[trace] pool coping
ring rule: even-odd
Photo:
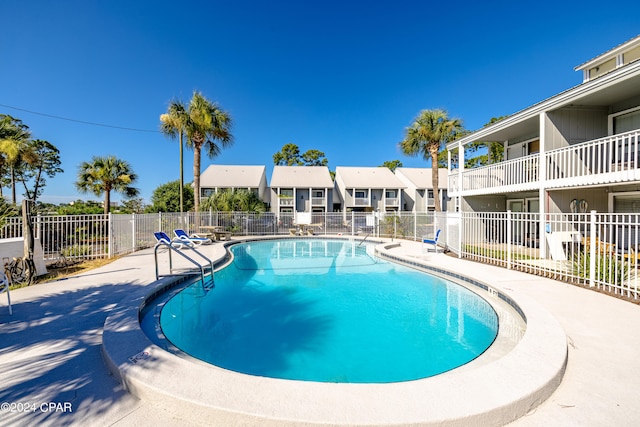
[[[492,296],[498,293],[506,297],[526,315],[527,328],[519,344],[502,358],[470,369],[455,370],[443,375],[408,382],[384,384],[319,383],[276,379],[241,374],[172,354],[151,343],[139,326],[139,312],[152,295],[175,285],[175,279],[163,278],[156,283],[129,296],[105,322],[103,336],[103,356],[109,369],[133,395],[174,412],[187,412],[197,419],[210,420],[229,425],[247,424],[272,425],[394,425],[502,425],[523,416],[550,396],[560,383],[567,364],[567,338],[557,320],[533,301],[523,296],[513,299],[500,289],[477,281]],[[440,275],[455,275],[458,280],[475,280],[459,273],[445,270],[424,261],[394,253],[396,243],[381,243],[375,249],[382,257],[390,257],[402,263],[419,264],[420,268],[437,269]],[[241,241],[261,240],[257,238],[248,238]]]

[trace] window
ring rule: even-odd
[[[633,130],[640,129],[640,109],[628,113],[617,116],[613,118],[613,133],[616,134],[622,133]]]
[[[356,190],[355,193],[355,198],[366,198],[366,191],[362,190]]]
[[[281,189],[280,192],[279,196],[283,198],[293,198],[293,189]]]
[[[385,198],[396,198],[396,191],[394,190],[387,190],[385,193]]]
[[[312,197],[317,198],[323,198],[324,196],[324,191],[322,190],[313,190],[312,193]]]

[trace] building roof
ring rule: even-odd
[[[406,185],[395,176],[391,170],[386,167],[336,167],[336,179],[339,175],[346,188],[406,188]]]
[[[201,175],[201,187],[220,188],[259,188],[263,177],[265,174],[265,166],[237,165],[210,165]]]
[[[334,184],[327,166],[274,166],[271,178],[270,185],[273,188],[333,188]]]
[[[432,189],[432,168],[408,168],[402,167],[395,170],[395,174],[402,180],[402,176],[415,187],[418,189]],[[439,188],[446,188],[448,181],[448,168],[439,168],[438,170]]]
[[[582,70],[588,68],[597,63],[614,57],[625,50],[632,48],[640,44],[640,35],[637,35],[629,40],[583,63],[579,65],[574,68],[575,71]]]

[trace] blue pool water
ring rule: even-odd
[[[487,302],[462,286],[374,257],[373,247],[348,241],[311,239],[307,240],[287,239],[243,243],[232,246],[234,262],[215,275],[215,288],[204,295],[199,284],[190,285],[165,303],[160,315],[160,324],[165,337],[179,349],[195,357],[220,367],[248,374],[288,379],[328,382],[382,383],[412,380],[436,375],[467,363],[486,350],[495,339],[498,327],[497,314]]]

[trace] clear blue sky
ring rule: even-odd
[[[156,186],[179,178],[178,143],[158,134],[160,116],[174,97],[187,101],[197,89],[232,115],[235,144],[213,160],[203,157],[203,169],[211,163],[265,165],[270,179],[273,154],[289,141],[298,145],[302,152],[312,148],[324,151],[332,170],[337,166],[377,166],[388,160],[399,159],[408,167],[428,166],[422,159],[404,157],[396,147],[406,128],[421,109],[443,108],[462,121],[467,129],[479,129],[493,117],[509,115],[580,83],[582,76],[572,68],[639,34],[640,2],[623,0],[612,3],[585,1],[490,2],[370,1],[129,1],[72,1],[25,0],[1,2],[0,51],[0,113],[17,117],[30,127],[34,138],[45,139],[59,147],[65,172],[50,180],[41,200],[57,203],[97,197],[77,193],[74,184],[79,164],[95,155],[114,155],[128,161],[139,176],[138,186],[147,202]],[[77,120],[157,132],[140,132],[76,123],[13,109],[6,106]],[[192,181],[193,152],[185,151],[185,182]]]

